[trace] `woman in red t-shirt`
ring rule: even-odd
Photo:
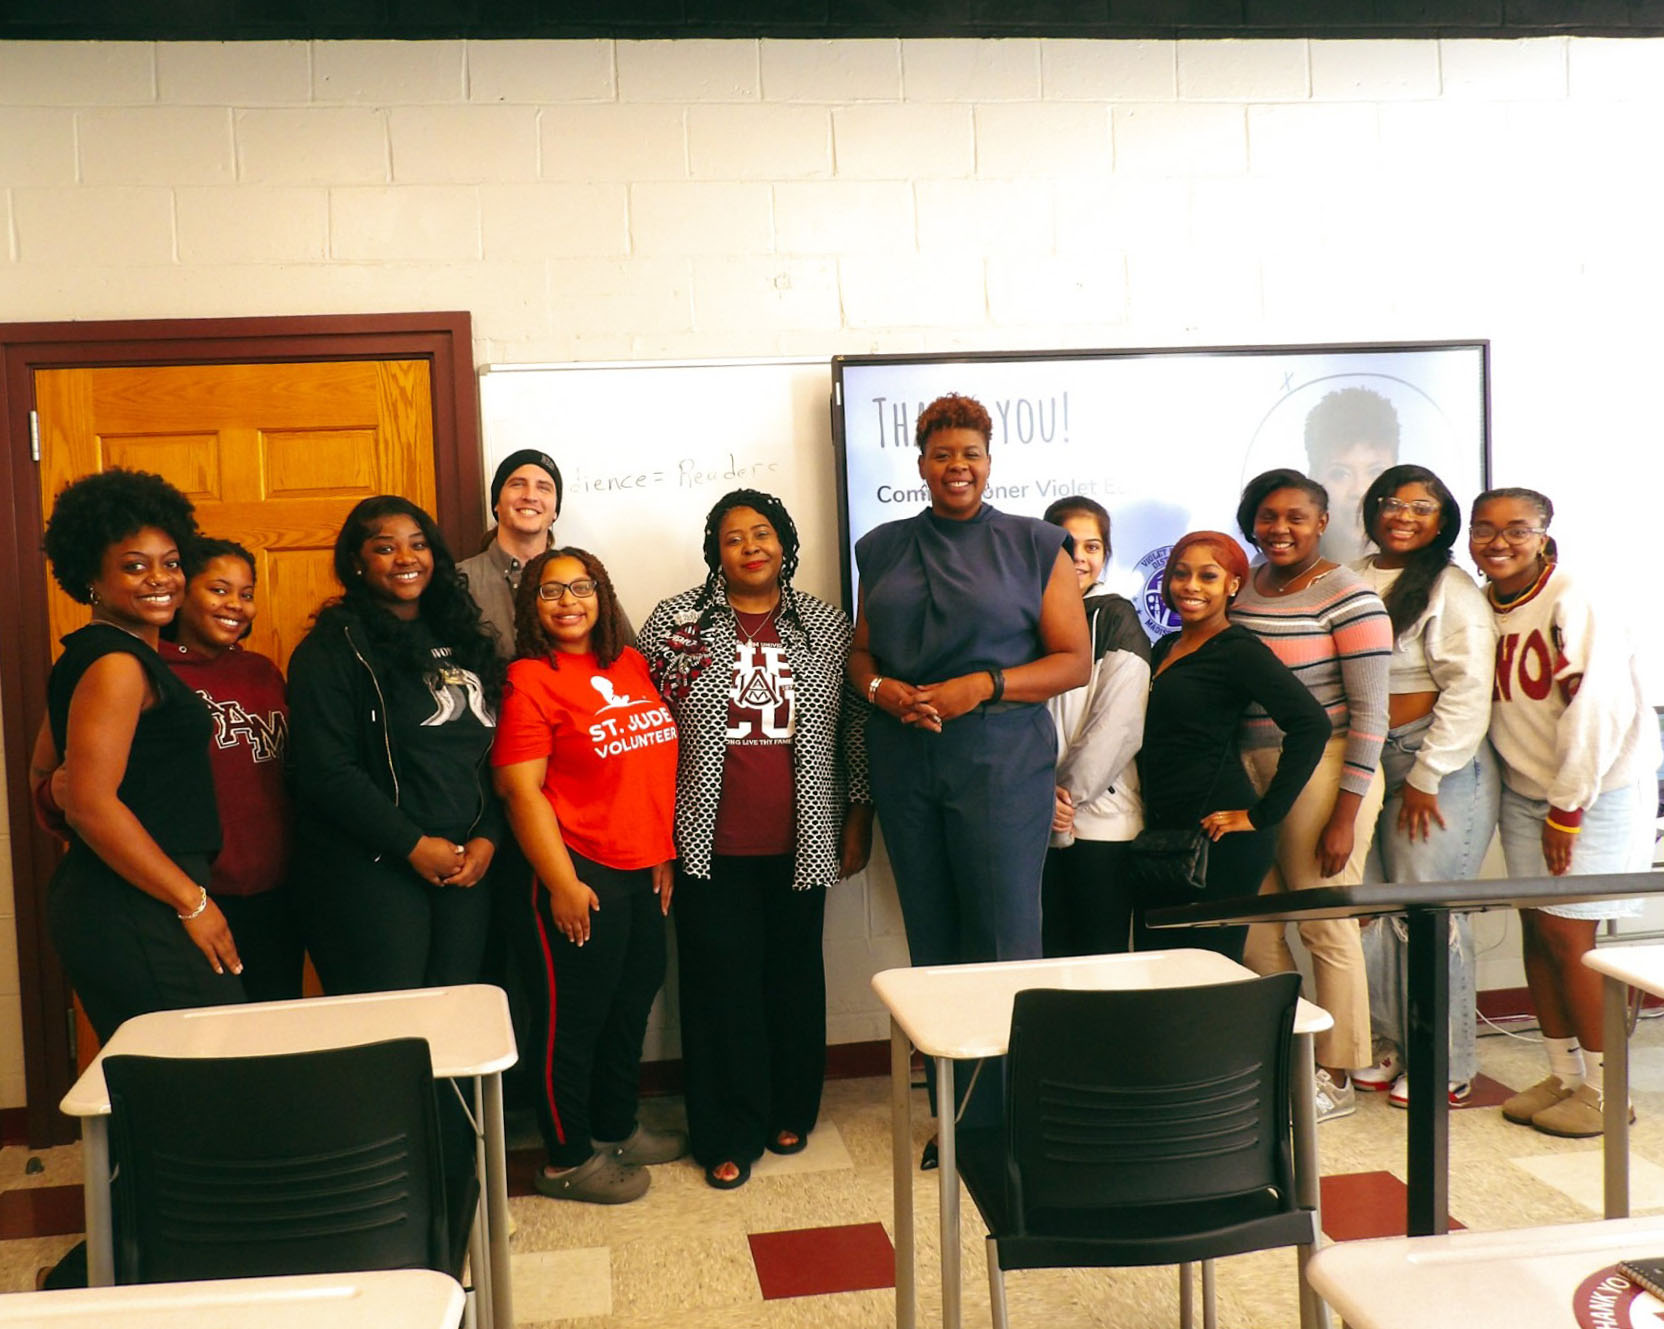
[[[510,666],[491,760],[515,835],[534,872],[529,893],[543,963],[535,971],[546,999],[533,1002],[542,1072],[536,1105],[550,1160],[533,1178],[537,1191],[551,1197],[614,1204],[638,1198],[650,1185],[644,1165],[677,1159],[688,1150],[684,1133],[649,1131],[636,1123],[639,1064],[648,1014],[666,969],[665,922],[671,898],[677,737],[675,722],[652,683],[602,563],[583,549],[551,549],[527,564],[516,599],[516,659]]]

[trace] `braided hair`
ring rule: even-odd
[[[720,536],[723,521],[730,511],[742,507],[752,508],[769,522],[781,544],[782,558],[779,580],[782,614],[790,617],[806,630],[797,609],[795,592],[791,583],[799,561],[800,539],[794,522],[782,501],[773,495],[747,487],[729,491],[717,500],[707,515],[703,536],[703,557],[709,572],[695,604],[701,611],[701,623],[706,625],[717,606],[726,606],[726,587],[721,568]]]
[[[1555,538],[1545,533],[1553,520],[1554,505],[1546,495],[1533,489],[1522,487],[1499,487],[1484,491],[1474,499],[1470,512],[1470,521],[1482,504],[1495,499],[1513,500],[1525,502],[1537,511],[1545,532],[1543,556],[1546,561],[1553,562],[1558,560],[1558,550]]]

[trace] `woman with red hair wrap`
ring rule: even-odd
[[[1178,829],[1200,825],[1212,840],[1203,899],[1254,895],[1275,854],[1275,829],[1320,760],[1331,727],[1322,706],[1255,634],[1229,623],[1226,611],[1250,574],[1247,558],[1235,539],[1213,530],[1187,533],[1172,548],[1162,582],[1163,601],[1181,620],[1181,629],[1160,639],[1152,650],[1152,679],[1139,762],[1147,828]],[[1244,713],[1257,702],[1286,734],[1276,773],[1262,797],[1256,794],[1239,757],[1238,733]],[[1240,962],[1246,928],[1198,928],[1183,944],[1215,949]],[[1146,930],[1140,914],[1134,921],[1134,949],[1145,950],[1172,946],[1173,936]]]

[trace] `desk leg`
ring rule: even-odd
[[[85,1216],[89,1286],[110,1286],[114,1284],[114,1266],[111,1181],[108,1128],[109,1116],[90,1116],[82,1119]]]
[[[1445,1234],[1448,1225],[1449,1053],[1449,910],[1419,909],[1408,912],[1407,1048],[1410,1100],[1408,1105],[1407,1154],[1408,1192],[1407,1235],[1414,1236]]]
[[[954,1080],[954,1062],[951,1058],[937,1057],[937,1109],[940,1201],[940,1255],[942,1282],[942,1320],[944,1329],[961,1329],[961,1279],[959,1201],[959,1181],[955,1141],[957,1095]]]
[[[1306,1268],[1312,1254],[1322,1243],[1320,1168],[1318,1157],[1315,1092],[1314,1045],[1312,1034],[1302,1034],[1295,1038],[1292,1093],[1293,1099],[1293,1136],[1296,1201],[1313,1211],[1316,1245],[1297,1247],[1297,1267],[1300,1296],[1300,1320],[1302,1329],[1329,1329],[1328,1307],[1306,1280]]]
[[[1608,976],[1604,980],[1603,1034],[1604,1038],[1604,1209],[1606,1219],[1629,1216],[1629,1065],[1628,1020],[1629,990],[1624,981]]]
[[[911,1043],[897,1022],[891,1019],[891,1094],[894,1246],[895,1258],[896,1329],[915,1329],[917,1305],[910,1115],[911,1105]]]
[[[491,1254],[493,1249],[491,1217],[489,1212],[483,1107],[482,1077],[474,1077],[472,1083],[472,1103],[470,1109],[474,1130],[475,1171],[479,1186],[474,1222],[468,1246],[468,1267],[473,1290],[471,1316],[467,1321],[467,1329],[495,1329]],[[461,1093],[461,1081],[451,1081],[453,1091]]]
[[[481,1078],[482,1122],[484,1137],[484,1197],[489,1223],[491,1286],[491,1309],[494,1325],[499,1329],[514,1329],[514,1319],[510,1262],[510,1226],[507,1203],[506,1156],[501,1075],[496,1073]]]

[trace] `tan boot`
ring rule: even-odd
[[[1532,1125],[1537,1114],[1569,1097],[1572,1091],[1566,1088],[1558,1076],[1551,1074],[1537,1084],[1510,1097],[1502,1104],[1502,1114],[1505,1119],[1516,1124]]]

